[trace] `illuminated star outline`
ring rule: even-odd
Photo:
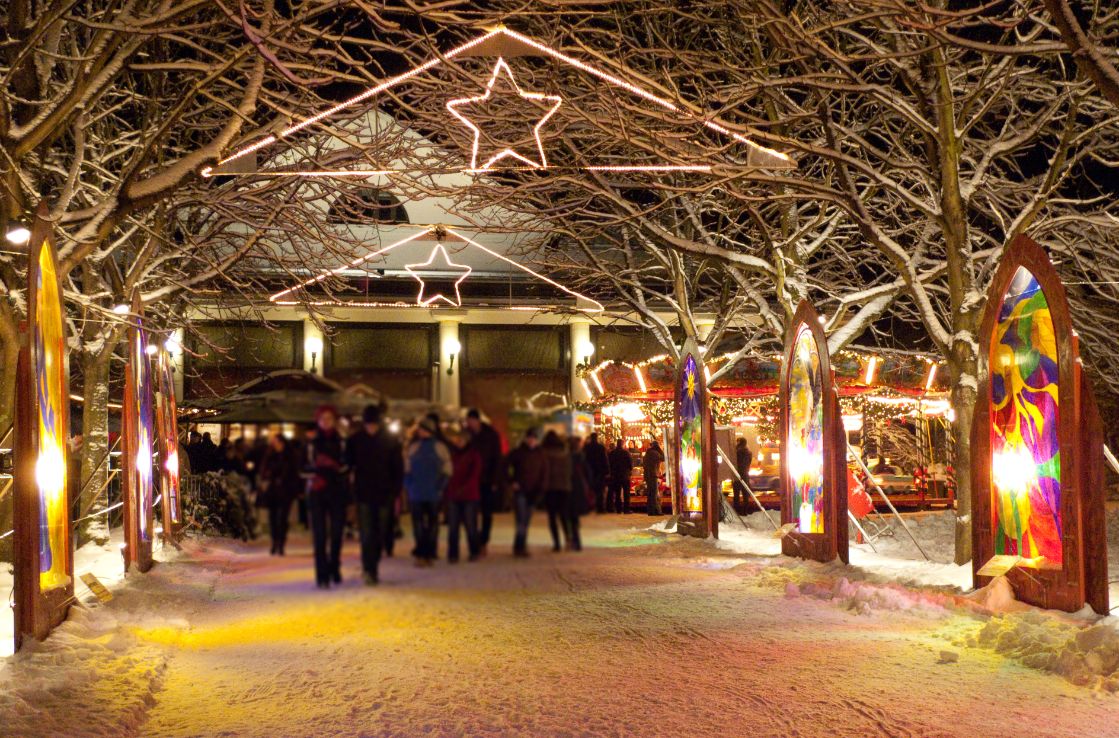
[[[512,157],[534,168],[546,169],[548,165],[540,134],[541,129],[557,111],[563,102],[562,97],[536,92],[525,92],[517,83],[509,66],[503,58],[499,57],[495,65],[491,76],[482,95],[469,98],[458,98],[448,101],[446,105],[448,112],[474,132],[471,157],[471,170],[477,172],[490,171],[495,163],[507,157]],[[504,148],[479,167],[477,162],[481,133],[480,128],[458,111],[458,107],[485,101],[491,97],[498,75],[503,71],[518,95],[523,99],[554,102],[552,106],[540,119],[533,128],[533,134],[539,155],[539,161],[535,161],[517,152],[511,147]]]
[[[461,307],[461,300],[460,285],[474,271],[469,265],[456,263],[451,260],[444,245],[436,242],[426,262],[410,264],[405,265],[405,270],[420,283],[420,290],[417,299],[417,304],[425,307],[430,306],[439,299],[454,307]],[[455,300],[451,299],[439,292],[425,299],[426,283],[416,269],[422,267],[429,267],[435,260],[438,254],[442,254],[442,260],[445,265],[452,269],[464,270],[461,276],[454,282]]]

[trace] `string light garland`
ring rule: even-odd
[[[447,234],[471,247],[475,248],[547,284],[576,299],[575,311],[591,314],[604,312],[605,308],[600,302],[567,287],[555,280],[509,258],[448,227],[440,225],[431,225],[388,246],[352,260],[343,266],[328,270],[270,296],[269,301],[281,305],[332,305],[362,307],[398,307],[400,303],[389,303],[331,300],[299,301],[285,298],[297,292],[367,263],[373,259],[426,236],[434,234],[440,239],[442,234]],[[450,299],[440,295],[427,303],[422,300],[424,293],[422,286],[417,306],[428,307],[440,296],[450,304]],[[506,309],[517,309],[534,312],[540,308],[533,306],[510,306]],[[458,292],[459,284],[468,276],[469,272],[456,281],[456,296],[460,299],[456,307],[461,306],[461,297]],[[433,250],[432,259],[437,249],[444,248],[441,240]],[[447,262],[453,267],[461,268],[467,266],[450,262],[448,257]],[[414,264],[409,267],[425,266],[423,264]],[[580,305],[580,300],[588,304]],[[407,265],[406,270],[413,272]]]
[[[510,68],[503,58],[499,57],[483,94],[477,97],[452,99],[446,103],[447,110],[473,132],[470,172],[483,172],[491,170],[495,163],[507,157],[516,159],[534,168],[547,169],[547,161],[540,133],[541,129],[556,112],[563,103],[561,96],[544,94],[537,92],[525,92],[517,83]],[[502,72],[509,81],[520,98],[540,102],[547,101],[552,105],[533,127],[533,135],[540,160],[533,160],[519,153],[510,147],[506,147],[488,159],[479,167],[477,162],[482,130],[458,109],[489,100],[498,77]]]
[[[461,299],[460,284],[474,271],[470,266],[452,261],[442,243],[437,243],[432,249],[430,256],[425,262],[405,265],[405,270],[420,283],[420,289],[417,299],[417,305],[428,307],[438,300],[442,300],[452,307],[461,307]],[[454,301],[440,292],[425,297],[427,286],[417,270],[429,267],[434,263],[437,257],[441,257],[442,264],[449,271],[460,271],[461,275],[454,282],[455,297]]]
[[[795,168],[795,162],[787,155],[756,143],[745,136],[731,130],[718,119],[701,116],[647,90],[503,26],[500,26],[366,90],[328,109],[309,117],[282,130],[245,146],[219,161],[216,165],[204,167],[199,174],[204,177],[214,177],[216,169],[231,163],[360,103],[365,102],[405,81],[431,70],[490,40],[502,35],[534,50],[540,54],[564,63],[645,100],[655,105],[747,146],[768,159],[763,165],[769,168]],[[645,164],[631,167],[615,167],[601,171],[670,171],[663,169],[648,168]],[[682,169],[678,171],[703,171],[699,169]],[[504,61],[499,58],[499,66]]]

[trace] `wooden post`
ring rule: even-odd
[[[783,526],[792,526],[782,538],[783,554],[826,562],[838,558],[848,563],[847,471],[846,465],[847,441],[825,336],[817,313],[807,301],[801,301],[786,334],[786,346],[779,387],[779,407],[781,518]]]
[[[1047,608],[1075,611],[1087,603],[1100,615],[1108,612],[1108,596],[1102,423],[1080,360],[1065,289],[1042,246],[1021,234],[1007,247],[989,289],[980,334],[978,393],[972,432],[973,572],[976,587],[986,585],[994,572],[1005,570],[1019,600]]]
[[[69,371],[61,286],[57,272],[57,261],[45,204],[39,207],[29,243],[28,294],[28,323],[21,327],[21,344],[17,361],[14,481],[15,646],[18,650],[26,636],[43,640],[66,616],[74,595],[70,503],[66,478],[69,435]]]
[[[173,371],[170,353],[164,348],[160,346],[156,368],[157,392],[156,414],[160,446],[159,451],[160,487],[162,498],[161,506],[164,541],[173,541],[177,538],[181,523],[180,481],[178,463],[177,411],[174,392]]]

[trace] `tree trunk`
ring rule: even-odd
[[[99,352],[91,353],[82,351],[81,355],[82,371],[84,382],[84,401],[82,409],[82,444],[80,452],[81,488],[80,510],[83,516],[89,512],[100,496],[107,494],[106,481],[108,477],[109,419],[109,370],[113,353],[113,342],[109,340]],[[79,538],[84,538],[85,525],[79,531]]]
[[[4,442],[2,438],[13,425],[15,417],[15,397],[16,369],[19,347],[18,330],[12,321],[0,318],[0,440],[5,448],[14,448],[14,432]],[[13,485],[0,484],[0,535],[12,529],[14,517],[13,502]],[[0,560],[11,561],[13,536],[8,536],[0,541]]]
[[[971,382],[959,382],[960,372],[953,372],[955,376],[951,393],[951,404],[955,413],[955,420],[952,424],[952,441],[955,449],[955,469],[957,505],[957,512],[955,528],[955,563],[962,566],[972,559],[972,490],[971,479],[972,461],[971,437],[974,410],[977,398],[976,388]],[[974,373],[970,373],[965,370],[962,377],[974,379]]]

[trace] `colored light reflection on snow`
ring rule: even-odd
[[[787,466],[791,488],[791,508],[797,530],[802,533],[823,533],[823,390],[819,349],[808,326],[801,325],[796,336],[789,374],[789,398],[787,438]]]
[[[1034,275],[1019,266],[1004,297],[990,350],[990,399],[992,411],[992,519],[996,554],[1014,554],[1030,560],[1043,555],[1048,563],[1060,565],[1063,560],[1061,537],[1061,496],[1058,427],[1058,373],[1057,346],[1048,302]]]
[[[680,465],[682,481],[680,508],[683,513],[703,512],[701,493],[703,487],[703,420],[702,403],[706,400],[703,396],[698,377],[698,366],[694,356],[688,355],[684,361],[681,376],[680,399]]]
[[[54,261],[48,245],[45,241],[39,247],[36,292],[35,323],[33,327],[34,353],[34,385],[39,447],[35,465],[35,477],[39,498],[40,531],[39,554],[40,590],[45,591],[67,585],[70,581],[66,571],[66,528],[67,524],[66,493],[67,472],[64,445],[67,433],[64,426],[65,378],[64,374],[66,367],[62,327],[61,304]]]

